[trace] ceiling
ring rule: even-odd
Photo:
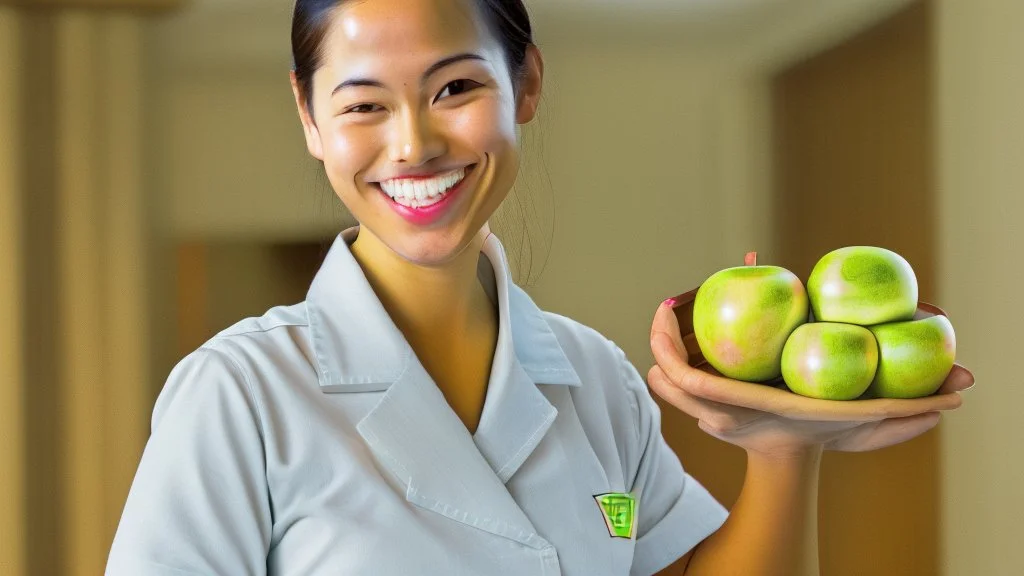
[[[569,17],[630,18],[645,19],[653,17],[662,18],[668,17],[678,22],[688,21],[711,22],[723,18],[733,18],[752,11],[761,11],[767,7],[793,2],[793,0],[524,0],[533,15],[541,17]],[[295,0],[187,0],[185,11],[199,13],[217,13],[259,10],[290,13]]]
[[[784,2],[787,0],[526,0],[528,6],[533,10],[571,12],[590,12],[595,11],[619,14],[642,14],[662,16],[668,15],[679,18],[695,18],[703,20],[720,16],[732,16],[739,12]]]
[[[810,53],[874,20],[909,0],[527,0],[540,44],[567,42],[582,48],[589,45],[644,41],[655,38],[670,39],[677,45],[686,44],[717,51],[724,49],[747,52],[762,60],[777,52],[780,60],[798,57],[800,52]],[[294,0],[187,0],[183,8],[163,18],[153,31],[164,50],[172,59],[191,63],[218,60],[275,62],[279,65],[290,59],[289,30]]]
[[[680,14],[690,14],[703,15],[724,12],[729,12],[747,7],[775,3],[781,0],[525,0],[530,10],[606,10],[635,12],[637,11]],[[287,4],[289,8],[293,5],[293,0],[190,0],[190,4],[197,5],[227,7],[233,8],[250,6],[254,4],[277,5]]]

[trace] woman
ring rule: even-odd
[[[815,506],[818,462],[823,448],[868,449],[905,440],[934,426],[938,411],[959,405],[956,392],[910,404],[886,404],[876,423],[846,422],[841,414],[802,413],[803,420],[786,419],[782,397],[688,368],[670,300],[658,308],[651,332],[657,364],[647,376],[654,391],[699,420],[706,431],[746,449],[750,462],[742,496],[729,515],[684,469],[661,435],[659,411],[642,378],[615,344],[578,322],[541,310],[511,281],[504,250],[486,224],[512,187],[518,168],[516,126],[533,120],[542,91],[543,65],[522,0],[297,0],[294,13],[292,86],[309,153],[322,162],[334,191],[360,224],[339,234],[302,304],[272,309],[221,332],[174,367],[154,409],[153,427],[110,554],[108,574],[403,574],[474,575],[803,574],[816,573]],[[946,385],[951,392],[967,386],[970,373],[958,369]]]

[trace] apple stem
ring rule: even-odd
[[[757,266],[757,252],[748,252],[745,256],[744,261],[745,266]]]

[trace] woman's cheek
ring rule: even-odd
[[[352,186],[358,174],[372,166],[376,153],[378,136],[371,130],[355,126],[342,126],[332,133],[325,147],[325,164],[328,172],[332,174],[332,180],[337,180],[337,184],[345,188]]]
[[[499,154],[516,145],[516,138],[514,116],[510,116],[499,101],[495,99],[483,99],[471,105],[466,107],[459,111],[453,123],[453,129],[467,145],[476,151],[491,154]]]

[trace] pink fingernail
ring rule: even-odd
[[[667,304],[671,307],[675,306],[676,302],[675,298],[670,297],[663,301],[662,304]]]

